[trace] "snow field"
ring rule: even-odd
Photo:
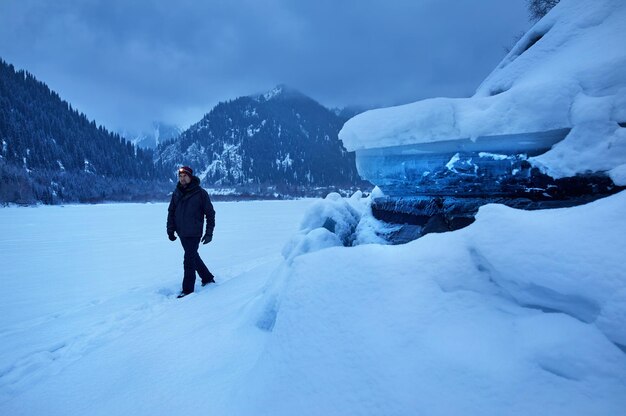
[[[4,208],[0,211],[0,255],[3,296],[0,308],[0,414],[125,414],[175,414],[186,406],[180,403],[193,391],[207,396],[198,402],[186,403],[190,412],[207,400],[214,406],[242,368],[250,355],[245,349],[258,350],[258,331],[238,331],[237,327],[257,318],[246,315],[246,306],[257,294],[281,259],[280,251],[284,242],[296,230],[304,209],[311,200],[279,202],[216,203],[217,223],[213,242],[200,248],[201,255],[219,283],[201,288],[198,279],[195,294],[181,300],[174,299],[181,286],[183,251],[179,241],[169,242],[165,230],[167,204],[115,204],[91,206]]]
[[[482,206],[475,224],[452,233],[432,234],[402,246],[373,245],[371,238],[383,226],[371,217],[367,199],[329,196],[324,200],[216,204],[218,226],[214,242],[201,248],[201,254],[219,281],[181,300],[175,299],[182,271],[182,248],[165,240],[165,204],[16,208],[1,209],[3,266],[2,284],[16,292],[5,294],[0,324],[0,415],[96,415],[125,414],[144,415],[382,415],[510,415],[527,414],[620,416],[626,406],[626,355],[623,342],[626,331],[626,270],[620,262],[626,236],[626,191],[583,206],[547,211],[521,211],[498,205]],[[26,258],[29,237],[40,251],[61,247],[74,253],[57,266],[57,256]],[[40,273],[64,269],[38,285],[23,272]],[[85,274],[104,277],[91,285],[85,282]],[[344,248],[346,241],[366,244]],[[96,224],[90,234],[84,231],[88,224]],[[134,274],[121,273],[125,264]],[[28,277],[21,289],[18,277]]]

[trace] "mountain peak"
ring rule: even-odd
[[[198,123],[181,134],[178,141],[160,147],[157,157],[162,166],[172,169],[181,164],[191,164],[197,169],[204,184],[220,188],[233,188],[240,192],[264,192],[263,188],[279,187],[290,193],[299,188],[314,191],[317,187],[358,185],[360,181],[354,160],[354,154],[346,152],[337,135],[345,121],[312,99],[294,89],[281,84],[264,93],[260,92],[221,103],[212,110]]]
[[[301,98],[309,98],[299,91],[284,84],[280,84],[275,87],[269,91],[265,93],[258,96],[258,100],[268,101],[280,99]]]

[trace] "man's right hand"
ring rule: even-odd
[[[206,244],[212,241],[212,233],[207,232],[202,238],[201,241],[204,244]]]
[[[172,233],[168,233],[168,237],[170,241],[175,241],[177,238],[173,232]]]

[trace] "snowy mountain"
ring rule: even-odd
[[[173,173],[179,165],[191,165],[207,186],[255,188],[272,187],[293,188],[309,188],[331,186],[352,186],[361,182],[356,170],[353,153],[347,152],[336,136],[346,119],[339,116],[305,95],[293,89],[280,85],[268,92],[257,96],[247,96],[219,104],[197,123],[181,134],[178,140],[157,147],[157,162]]]
[[[151,130],[138,132],[124,131],[117,132],[120,136],[125,138],[138,147],[148,149],[156,149],[159,144],[171,141],[179,136],[183,131],[180,127],[160,122],[153,122]]]
[[[390,219],[395,216],[424,227],[434,214],[441,214],[437,220],[444,229],[455,228],[448,224],[460,215],[472,220],[479,206],[488,202],[501,202],[512,206],[534,209],[550,206],[567,206],[585,202],[616,192],[626,185],[626,47],[626,3],[620,0],[603,0],[595,1],[569,0],[560,2],[525,34],[470,98],[434,98],[402,106],[371,111],[358,115],[347,122],[339,135],[348,149],[356,151],[358,169],[362,177],[380,186],[387,196],[379,202],[380,213]]]

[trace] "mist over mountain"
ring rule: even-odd
[[[128,140],[136,146],[145,149],[155,149],[159,144],[171,141],[179,136],[183,130],[178,126],[162,122],[155,121],[152,124],[150,129],[139,131],[121,130],[117,133],[122,137]]]

